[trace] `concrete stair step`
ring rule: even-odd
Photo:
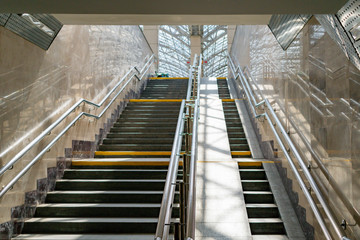
[[[66,169],[64,173],[63,179],[165,179],[167,174],[167,169]]]
[[[134,109],[126,109],[124,113],[126,112],[127,113],[159,113],[161,114],[172,113],[174,114],[179,112],[179,108],[166,109],[162,108],[158,109],[159,108],[149,109],[138,108]]]
[[[177,107],[179,108],[181,104],[181,102],[129,102],[127,105],[127,107],[160,107],[158,108],[165,107],[173,108]]]
[[[241,169],[239,170],[240,174],[242,180],[253,180],[255,179],[260,180],[266,180],[266,174],[264,169]]]
[[[168,117],[172,118],[176,117],[179,115],[179,111],[177,111],[166,113],[161,112],[154,114],[156,113],[142,112],[129,112],[125,111],[125,112],[121,114],[121,118],[132,117],[141,117],[158,118],[163,118],[161,117],[170,118]]]
[[[166,144],[155,144],[157,143],[149,144],[104,144],[99,146],[99,150],[102,151],[171,151],[172,149],[172,141],[170,141]]]
[[[111,128],[110,132],[132,132],[151,133],[163,133],[174,132],[176,128],[172,127],[164,127],[160,128],[156,127],[127,127],[123,126],[125,127],[115,127]]]
[[[229,143],[234,144],[248,144],[247,139],[245,138],[229,138]]]
[[[246,204],[246,207],[249,219],[250,218],[280,218],[279,210],[275,204]]]
[[[244,195],[245,201],[247,204],[254,203],[274,203],[274,197],[271,191],[244,191]]]
[[[288,240],[289,238],[285,235],[253,235],[252,238],[254,240]]]
[[[173,121],[177,122],[178,118],[179,117],[174,117],[158,118],[140,117],[128,117],[124,118],[119,118],[118,123],[127,122],[151,122],[160,123],[175,122]]]
[[[169,127],[176,127],[177,123],[176,121],[170,122],[138,122],[124,121],[122,122],[118,122],[114,123],[113,127],[129,127],[127,126],[134,127],[164,127],[162,126]]]
[[[46,203],[161,203],[163,191],[53,191],[48,193],[46,199]],[[179,199],[179,195],[176,193],[175,198],[176,203]]]
[[[115,132],[113,133],[109,133],[107,134],[107,138],[140,138],[138,137],[145,138],[173,138],[175,134],[174,133],[174,132],[156,133],[156,136],[154,133],[142,132],[121,132],[115,133]]]
[[[277,218],[249,218],[249,222],[251,231],[251,233],[255,235],[258,234],[286,234],[285,228],[283,223],[281,219]]]
[[[104,233],[108,234],[117,233],[155,233],[156,228],[157,224],[158,218],[32,218],[24,222],[23,233],[47,233],[70,234],[93,233]]]
[[[228,132],[228,137],[231,138],[244,138],[246,137],[244,132]]]
[[[248,151],[250,150],[248,144],[232,144],[230,141],[230,147],[231,151]]]
[[[154,218],[158,217],[160,209],[161,204],[111,204],[101,203],[97,204],[89,203],[61,203],[59,204],[45,204],[39,205],[36,209],[35,216],[33,216],[37,218],[58,217],[64,217],[68,218],[73,217],[80,217],[84,218],[93,217],[126,218],[138,218],[136,217]],[[173,212],[175,215],[172,217],[178,217],[178,210]],[[180,205],[176,204],[173,206],[178,209]]]
[[[107,138],[103,140],[103,144],[149,144],[153,143],[158,144],[164,143],[163,144],[169,143],[172,144],[173,140],[173,138]]]
[[[241,180],[244,192],[245,191],[269,191],[271,190],[270,187],[268,180]]]
[[[55,191],[82,191],[87,190],[94,191],[99,190],[108,191],[159,191],[164,189],[165,180],[160,180],[150,179],[152,180],[144,179],[85,179],[61,179],[56,181]]]

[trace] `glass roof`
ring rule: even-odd
[[[227,77],[227,64],[226,55],[228,50],[227,27],[226,25],[203,25],[202,47],[202,51],[203,59],[208,62],[204,66],[204,76]]]
[[[159,29],[159,72],[164,73],[168,73],[170,77],[187,76],[189,64],[187,63],[190,59],[191,53],[190,46],[191,26],[187,25],[161,25]],[[203,59],[208,62],[204,66],[204,76],[227,77],[227,66],[226,55],[228,48],[227,29],[227,25],[205,25],[201,27],[202,38],[201,42]]]
[[[168,73],[170,77],[183,77],[188,75],[188,70],[189,65],[187,63],[190,58],[190,33],[188,25],[161,25],[159,29],[159,72],[164,73]]]

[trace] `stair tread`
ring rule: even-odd
[[[132,182],[130,183],[139,182],[147,183],[152,182],[164,182],[167,180],[155,179],[60,179],[56,181],[59,182],[100,182]]]
[[[45,208],[52,207],[56,208],[57,207],[67,207],[69,208],[74,207],[72,208],[88,207],[95,208],[99,207],[104,208],[122,208],[137,207],[141,208],[152,207],[159,207],[162,205],[160,204],[154,204],[148,203],[150,204],[142,203],[140,204],[126,203],[80,203],[51,203],[46,204],[42,204],[37,207],[38,208]]]
[[[249,223],[282,223],[283,221],[279,218],[249,218],[248,221],[249,219]]]
[[[246,208],[272,208],[276,207],[277,209],[277,205],[276,204],[262,203],[250,203],[252,204],[248,203],[250,204],[245,204]]]
[[[288,240],[289,238],[285,235],[252,235],[252,239],[255,240]]]
[[[57,223],[55,222],[72,223],[123,223],[137,223],[141,222],[146,223],[156,223],[158,222],[158,218],[103,218],[105,217],[99,218],[76,218],[73,217],[69,218],[30,218],[24,222],[28,223],[48,222],[48,223],[52,222]]]
[[[68,169],[64,171],[67,172],[167,172],[167,169]]]
[[[58,240],[92,240],[100,240],[98,239],[107,240],[153,240],[154,238],[154,234],[104,234],[98,235],[100,234],[67,234],[22,234],[18,236],[11,239],[22,240],[51,240],[49,239]]]
[[[258,183],[264,183],[268,182],[268,180],[264,180],[252,179],[251,180],[247,179],[248,180],[241,180],[242,182],[247,183],[251,182]]]
[[[244,191],[244,194],[272,194],[272,192],[270,191]]]
[[[70,191],[65,190],[67,191],[54,191],[47,193],[47,195],[64,194],[84,194],[82,195],[91,194],[163,194],[163,191],[107,191],[109,190],[102,191],[96,190],[80,191],[68,190]]]

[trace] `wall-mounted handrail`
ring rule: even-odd
[[[31,149],[46,136],[56,127],[79,106],[83,103],[88,103],[86,104],[92,105],[98,108],[102,106],[104,103],[110,96],[123,82],[135,69],[139,74],[143,71],[147,65],[149,69],[149,63],[153,60],[154,56],[153,54],[140,71],[135,67],[131,68],[121,79],[104,97],[99,103],[95,103],[91,101],[82,98],[78,101],[71,107],[61,116],[52,124],[47,128],[32,141],[17,154],[7,163],[0,169],[0,177],[9,169],[20,159]],[[138,79],[142,79],[144,75],[147,71],[146,72]],[[130,77],[132,78],[137,75],[134,74]],[[99,117],[106,111],[105,109]]]
[[[296,178],[299,183],[301,188],[304,193],[324,234],[327,239],[332,239],[330,233],[314,200],[309,192],[288,151],[289,149],[297,160],[301,167],[302,171],[321,205],[335,232],[339,239],[343,239],[346,238],[340,226],[336,221],[328,205],[324,199],[317,185],[305,163],[301,157],[295,146],[282,124],[268,100],[264,99],[262,104],[266,106],[270,114],[270,116],[266,111],[262,114],[267,120],[279,144],[283,151],[285,156],[289,163],[291,168],[294,173]],[[259,116],[257,113],[255,108],[261,104],[256,101],[253,92],[239,65],[236,71],[230,55],[228,55],[229,65],[235,80],[238,78],[253,110],[254,116]],[[276,130],[275,125],[280,129],[280,133],[289,148],[287,149],[282,139]],[[274,119],[274,123],[272,119]]]
[[[307,139],[304,135],[300,130],[294,121],[293,122],[292,116],[288,116],[288,119],[292,127],[293,127],[303,143],[315,161],[317,165],[337,195],[349,212],[356,222],[358,224],[360,224],[360,214],[359,212],[346,196],[341,189],[341,188],[332,176],[324,164],[321,160],[320,156],[316,153]],[[246,70],[248,74],[246,74],[250,80],[254,83],[257,88],[258,90],[259,88],[257,84],[256,81],[253,80],[251,74],[250,75],[250,70],[246,65],[245,70]],[[260,95],[263,99],[265,98],[261,91],[260,90]],[[329,105],[334,104],[329,100],[331,104]],[[281,105],[279,105],[281,109],[282,109]]]
[[[33,165],[62,137],[82,116],[86,116],[98,119],[101,118],[106,111],[112,104],[122,92],[134,77],[141,80],[144,76],[153,63],[153,54],[146,63],[142,70],[146,68],[146,69],[139,78],[135,72],[131,76],[120,89],[118,93],[114,96],[99,115],[95,115],[83,112],[79,113],[76,118],[61,131],[44,149],[23,168],[8,184],[4,186],[0,192],[0,199],[8,191],[12,188],[12,187]],[[22,150],[4,166],[1,170],[1,175],[10,168],[26,154],[33,147],[47,135],[67,117],[72,112],[82,103],[87,103],[97,107],[101,107],[104,102],[109,98],[111,94],[107,94],[102,101],[98,104],[92,102],[84,99],[81,99],[77,102],[71,107],[60,117]],[[138,72],[141,72],[134,67],[129,70],[121,80],[109,91],[112,93],[120,86],[131,73],[135,70]]]

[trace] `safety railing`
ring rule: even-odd
[[[264,117],[268,122],[270,127],[292,170],[314,214],[314,215],[320,226],[326,239],[333,239],[323,217],[312,195],[300,174],[290,154],[290,152],[294,156],[301,168],[301,170],[321,206],[321,207],[330,223],[334,232],[339,239],[348,239],[333,215],[327,203],[323,197],[319,188],[316,182],[313,178],[304,160],[301,156],[275,112],[269,101],[264,97],[262,101],[258,102],[252,89],[243,71],[239,65],[236,69],[230,55],[228,55],[229,66],[235,81],[238,80],[244,95],[248,99],[249,105],[256,119],[257,118]],[[257,113],[257,109],[261,106],[264,106],[264,112],[260,114]],[[278,133],[277,128],[278,128],[280,133]]]
[[[131,68],[110,91],[106,95],[99,103],[92,102],[85,99],[81,99],[78,101],[63,114],[53,123],[40,134],[0,169],[0,176],[10,169],[12,169],[14,164],[15,164],[28,152],[38,143],[48,135],[73,112],[83,103],[91,105],[100,108],[121,85],[120,90],[116,93],[110,101],[98,115],[95,115],[84,112],[79,113],[67,126],[62,129],[60,133],[33,158],[10,182],[3,186],[0,192],[0,198],[4,196],[13,186],[20,178],[26,174],[37,161],[39,161],[44,154],[49,151],[54,144],[82,117],[85,116],[97,119],[101,118],[104,114],[114,102],[130,82],[135,78],[141,81],[150,68],[154,61],[154,55],[152,55],[147,61],[144,65],[140,71],[135,67]]]
[[[199,110],[199,92],[201,69],[201,55],[199,58],[199,66],[196,68],[197,56],[194,57],[194,65],[190,66],[189,75],[189,82],[186,100],[183,100],[180,108],[176,131],[173,143],[172,153],[170,159],[163,195],[155,237],[156,240],[164,240],[168,239],[170,229],[173,225],[175,229],[175,239],[185,239],[185,234],[187,239],[194,239],[194,235],[195,193],[196,162],[197,156],[197,134]],[[179,186],[180,217],[179,221],[172,221],[171,218],[176,186]],[[180,158],[182,155],[183,177],[179,182],[177,178],[178,174]],[[185,136],[185,152],[181,152],[183,136]],[[197,86],[197,96],[191,93],[192,86]]]
[[[302,142],[313,158],[317,165],[317,166],[328,181],[330,185],[336,194],[342,202],[346,208],[357,224],[360,224],[360,214],[359,212],[346,196],[341,189],[341,188],[332,176],[321,159],[319,155],[315,152],[310,143],[307,139],[303,133],[296,124],[294,120],[292,115],[287,118],[292,127],[300,138]],[[244,73],[251,82],[255,85],[261,96],[264,100],[264,96],[260,90],[260,89],[256,82],[252,78],[249,68],[246,65]],[[280,109],[285,113],[285,109],[279,104]],[[343,223],[351,222],[347,219],[343,219]],[[312,169],[311,163],[308,162],[308,168]],[[316,175],[316,172],[311,172]],[[347,226],[342,226],[345,227]]]

